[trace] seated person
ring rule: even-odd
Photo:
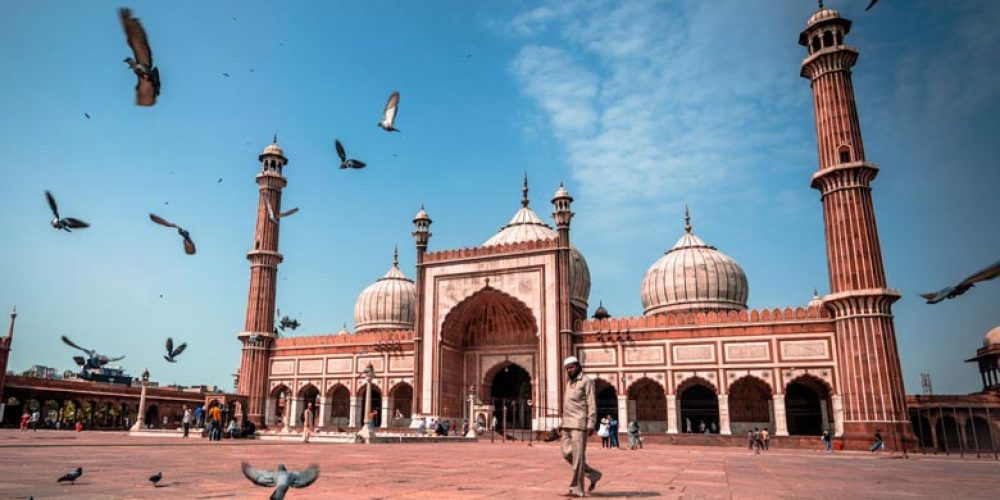
[[[239,437],[239,428],[238,428],[235,420],[230,420],[229,426],[227,428],[227,432],[231,438],[235,438]]]
[[[243,427],[241,433],[241,438],[253,438],[256,432],[256,428],[254,423],[247,418],[243,423]]]

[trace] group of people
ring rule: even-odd
[[[36,407],[30,414],[26,408],[20,419],[20,430],[23,432],[27,431],[29,427],[34,431],[37,432],[39,426],[42,421],[40,412]],[[75,432],[82,432],[83,428],[83,424],[81,420],[77,420],[74,426]],[[55,429],[59,430],[61,427],[62,421],[56,418],[54,425]],[[50,423],[47,419],[45,423]]]
[[[602,448],[611,448],[620,449],[619,436],[619,422],[617,418],[611,414],[609,414],[601,420],[597,433],[601,438]],[[639,434],[640,432],[638,423],[635,419],[628,423],[627,432],[629,441],[628,446],[629,450],[642,449],[642,440]]]
[[[238,425],[235,419],[230,419],[228,426],[223,431],[223,413],[219,406],[214,406],[205,411],[203,407],[199,406],[193,410],[184,405],[181,421],[184,438],[189,438],[191,427],[203,428],[206,436],[211,441],[221,441],[224,431],[231,439],[253,437],[257,431],[254,423],[248,419],[244,419],[242,426]]]
[[[429,423],[425,416],[418,421],[417,430],[418,435],[427,435],[448,436],[450,431],[452,431],[453,425],[450,420],[444,419],[432,419]],[[465,423],[464,432],[468,431],[467,427],[468,423]]]
[[[700,420],[697,427],[697,432],[703,434],[715,434],[719,433],[719,428],[714,420],[707,425],[705,424],[704,420]],[[685,418],[684,433],[691,433],[695,432],[690,418]]]
[[[758,454],[762,451],[768,451],[771,434],[769,428],[755,428],[752,430],[748,431],[748,450],[755,450],[755,454]]]

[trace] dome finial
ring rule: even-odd
[[[394,246],[393,267],[398,268],[398,245],[394,245]]]
[[[690,223],[690,217],[689,210],[687,205],[685,205],[685,224],[684,228],[687,233],[691,233],[692,229],[692,227]]]
[[[275,131],[272,142],[273,144],[277,144],[278,142],[277,136],[277,132]]]
[[[529,203],[528,192],[528,180],[527,173],[525,170],[522,191],[522,198],[521,202],[523,207],[528,207]]]
[[[819,10],[825,9],[824,8],[824,4],[823,0],[818,0],[818,6]]]

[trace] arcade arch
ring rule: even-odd
[[[785,401],[787,428],[789,435],[808,435],[819,436],[826,430],[833,432],[831,424],[832,420],[831,390],[825,382],[811,375],[803,375],[792,380],[785,387]]]
[[[775,431],[772,404],[772,394],[770,386],[760,379],[749,375],[740,378],[729,386],[728,395],[728,406],[731,432],[735,435],[742,435],[755,428],[766,428]]]
[[[682,427],[682,432],[689,432],[700,433],[709,432],[714,427],[718,433],[720,423],[719,418],[719,403],[716,389],[712,383],[700,377],[692,377],[683,382],[678,389],[678,401],[680,409],[680,418],[679,422]]]

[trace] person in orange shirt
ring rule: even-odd
[[[221,440],[221,411],[219,406],[214,406],[209,409],[208,413],[211,424],[209,435],[209,439],[218,441]]]

